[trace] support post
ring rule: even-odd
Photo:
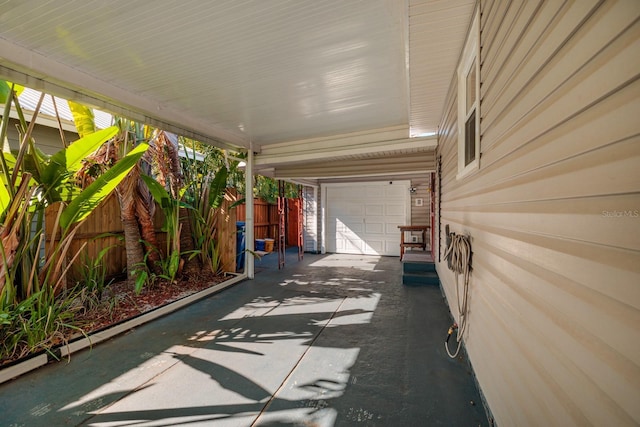
[[[298,261],[303,260],[304,248],[304,207],[303,186],[298,184],[298,208],[297,212],[298,218],[297,240],[298,248]]]
[[[278,212],[279,216],[278,235],[278,265],[279,269],[283,269],[285,265],[286,255],[286,224],[285,222],[287,214],[285,192],[285,185],[284,181],[278,180]]]
[[[245,261],[245,273],[247,274],[247,278],[252,279],[254,278],[254,271],[255,259],[253,254],[254,244],[254,212],[253,183],[254,179],[253,172],[254,161],[253,150],[253,144],[250,142],[248,153],[245,170],[245,198],[246,214],[245,223],[246,227],[245,236],[245,246],[252,250],[246,252]]]

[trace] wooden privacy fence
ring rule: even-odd
[[[73,280],[81,280],[82,276],[78,274],[81,267],[89,268],[104,248],[109,248],[103,258],[101,263],[106,269],[107,278],[126,274],[126,253],[124,243],[124,231],[120,217],[120,208],[116,195],[112,194],[88,216],[84,223],[80,225],[72,242],[68,254],[69,261],[86,243],[85,248],[69,270],[68,279]],[[229,208],[236,200],[235,193],[228,191],[218,213],[218,237],[220,245],[222,271],[236,272],[236,208]],[[47,208],[45,216],[45,231],[46,239],[45,250],[49,250],[52,232],[59,207],[58,203]],[[161,209],[156,207],[154,222],[159,249],[164,252],[166,240],[166,233],[161,230],[164,219]]]
[[[254,199],[254,239],[260,239],[269,238],[277,240],[278,234],[278,217],[277,206],[274,204],[270,204],[264,200],[260,199]],[[242,204],[237,207],[237,221],[246,221],[246,204]]]
[[[221,257],[221,267],[224,272],[236,272],[236,237],[237,207],[232,207],[237,199],[235,190],[228,190],[225,194],[224,199],[218,211],[218,239],[220,247]]]
[[[287,200],[287,209],[286,238],[286,242],[288,246],[298,246],[298,240],[300,216],[300,211],[302,207],[301,199],[295,199],[291,198]]]
[[[86,219],[79,227],[67,253],[69,261],[86,244],[73,266],[69,270],[68,278],[72,280],[79,280],[83,278],[79,274],[80,268],[90,268],[100,252],[105,248],[110,248],[103,257],[102,264],[105,268],[107,277],[113,277],[126,272],[126,252],[124,246],[124,235],[122,223],[120,219],[120,210],[117,198],[113,195],[102,202]],[[49,251],[51,240],[56,218],[60,204],[56,203],[48,207],[45,213],[45,230],[46,240],[45,251]],[[56,234],[56,240],[60,239],[60,230]]]
[[[254,199],[254,239],[260,239],[269,238],[278,241],[278,229],[279,221],[277,208],[277,204],[271,204],[261,199]],[[303,208],[300,199],[287,199],[287,220],[286,244],[290,246],[297,246],[297,242],[299,215],[299,210]],[[242,204],[237,207],[237,221],[246,221],[246,205]]]

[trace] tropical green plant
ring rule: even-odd
[[[56,279],[48,285],[57,286],[59,271],[52,271],[55,264],[52,257],[45,266],[50,268],[39,269],[39,250],[43,237],[44,210],[47,204],[63,200],[71,203],[63,209],[63,220],[61,224],[65,234],[69,234],[71,225],[84,219],[107,194],[105,187],[96,185],[81,192],[73,188],[71,176],[79,168],[81,159],[113,135],[116,129],[109,129],[86,138],[82,138],[52,156],[46,156],[35,148],[35,143],[31,135],[33,125],[28,126],[16,97],[14,96],[6,100],[0,137],[4,141],[7,137],[7,125],[12,104],[19,115],[18,130],[21,142],[17,157],[9,152],[0,152],[0,165],[2,170],[0,174],[0,209],[2,245],[0,264],[0,295],[5,303],[9,303],[18,298],[27,298],[31,292],[39,290],[43,278]],[[127,173],[121,164],[112,174],[119,171]],[[60,243],[69,243],[61,238]],[[58,245],[58,249],[65,247]]]
[[[257,175],[254,179],[254,197],[264,200],[268,203],[273,204],[277,202],[278,192],[278,183],[274,180],[268,177]]]
[[[160,262],[163,273],[169,281],[174,282],[176,275],[180,272],[182,262],[180,248],[180,237],[181,233],[180,214],[181,203],[179,199],[172,197],[164,187],[154,179],[145,175],[141,175],[142,179],[148,187],[154,199],[161,208],[164,214],[164,221],[162,231],[166,232],[166,244],[165,259]],[[185,192],[182,189],[181,193]]]
[[[135,273],[132,275],[134,279],[134,290],[136,294],[140,294],[140,293],[145,286],[152,285],[156,282],[156,274],[154,270],[150,272],[147,266],[148,259],[150,251],[143,255],[143,260],[139,263],[133,266]],[[152,248],[152,251],[158,251],[158,248]],[[146,246],[149,247],[148,243]]]
[[[276,203],[279,196],[279,189],[277,180],[272,178],[258,175],[256,175],[254,181],[254,197],[264,200],[269,203],[272,204]],[[288,182],[284,182],[284,197],[289,198],[298,198],[298,185]]]
[[[80,262],[75,268],[75,277],[77,277],[77,287],[81,287],[85,289],[87,293],[87,302],[98,302],[102,296],[105,287],[112,283],[113,279],[107,281],[107,268],[104,262],[104,258],[110,250],[111,250],[117,245],[111,245],[101,249],[95,257],[90,257],[88,251],[83,251],[81,255]],[[98,235],[98,238],[103,237]]]
[[[24,87],[4,80],[0,80],[0,103],[5,104],[12,99],[14,92],[16,95],[20,95],[24,89]]]
[[[147,259],[150,252],[145,254],[145,258],[142,263],[138,266],[139,270],[134,281],[134,290],[137,295],[146,287],[151,287],[158,283],[159,280],[174,283],[177,276],[181,270],[182,260],[179,256],[183,254],[177,249],[173,247],[169,256],[161,256],[156,263],[157,268],[151,271],[146,268],[148,261]],[[156,247],[151,249],[161,255],[161,251]]]
[[[141,267],[146,259],[149,265],[153,269],[160,256],[151,249],[157,246],[154,221],[155,206],[148,189],[139,178],[145,166],[140,161],[135,164],[127,175],[120,181],[115,189],[120,208],[120,212],[124,233],[124,241],[126,253],[127,271],[129,277],[135,280],[137,275],[142,271]],[[81,172],[82,180],[85,184],[90,183],[102,176],[112,165],[143,147],[145,151],[144,159],[149,157],[148,142],[151,137],[151,129],[127,119],[116,117],[115,122],[119,130],[116,136],[106,144],[102,145],[98,151],[85,159],[85,164]],[[144,163],[149,164],[152,159],[147,159]]]
[[[187,182],[189,177],[203,177],[207,175],[212,174],[224,167],[228,170],[227,183],[227,187],[231,187],[237,190],[238,194],[245,195],[245,177],[244,170],[241,166],[241,162],[246,161],[247,153],[231,153],[226,150],[211,146],[189,138],[179,137],[179,146],[184,150],[185,154],[180,160],[185,182]]]
[[[31,135],[44,96],[43,94],[29,125],[14,91],[10,90],[5,100],[5,106],[0,127],[0,141],[7,142],[9,113],[13,107],[18,117],[17,127],[20,143],[17,155],[4,151],[0,153],[0,310],[3,326],[10,322],[14,327],[9,343],[30,349],[46,348],[53,343],[60,329],[51,325],[67,326],[73,299],[65,289],[65,274],[80,253],[68,253],[71,243],[79,225],[118,184],[139,161],[147,147],[142,144],[114,165],[83,190],[75,185],[74,173],[81,167],[84,158],[117,133],[118,129],[113,127],[85,136],[50,157],[38,150]],[[56,201],[60,203],[44,260],[40,258],[40,249],[44,241],[44,209]],[[8,337],[2,334],[2,345],[6,347]],[[33,331],[45,331],[46,339]]]
[[[69,332],[83,333],[80,328],[73,325],[73,318],[82,308],[77,302],[77,291],[68,293],[62,296],[56,294],[48,287],[32,294],[27,298],[12,306],[0,309],[0,322],[2,326],[0,330],[0,360],[20,358],[32,353],[43,350],[48,352],[57,359],[57,355],[50,350],[56,346],[67,344]]]
[[[78,134],[81,138],[96,132],[95,117],[92,109],[84,105],[69,100],[67,102],[73,117],[75,126]]]
[[[204,161],[198,160],[195,155],[197,147],[193,143],[191,152],[193,156],[183,160],[183,171],[187,185],[185,189],[184,197],[191,207],[191,229],[195,244],[195,249],[204,268],[215,273],[219,273],[221,256],[218,235],[218,212],[226,193],[229,177],[237,168],[237,161],[219,162],[219,166],[215,169],[209,168],[212,163],[210,159],[215,157],[224,158],[224,154],[214,154],[215,149],[200,147],[200,149],[205,151]]]

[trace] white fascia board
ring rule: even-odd
[[[255,170],[255,175],[259,175],[275,179],[286,181],[297,185],[301,185],[311,187],[318,187],[319,185],[317,178],[302,178],[294,177],[296,178],[284,177],[280,177],[276,176],[276,172],[275,168],[265,168],[263,169]]]
[[[61,63],[0,38],[0,50],[3,54],[0,69],[0,78],[102,110],[126,117],[132,120],[150,125],[222,148],[236,150],[249,147],[249,142],[247,138],[210,124],[205,123],[156,101],[136,94]]]
[[[286,182],[288,182],[295,185],[300,185],[308,187],[319,188],[319,184],[318,180],[312,179],[297,179],[283,178],[282,180]]]
[[[293,181],[295,179],[296,181],[313,180],[321,184],[324,182],[330,182],[333,180],[344,180],[345,182],[358,181],[372,181],[374,178],[384,180],[390,176],[396,177],[407,176],[414,176],[419,173],[426,173],[428,172],[404,171],[399,172],[380,172],[376,173],[372,172],[356,172],[347,174],[345,173],[326,174],[315,178],[306,178],[304,177],[296,178],[279,175],[273,179],[277,179]]]
[[[339,148],[345,145],[403,139],[409,137],[409,128],[406,126],[394,126],[355,132],[290,141],[269,144],[261,146],[260,150],[253,150],[261,153],[264,152],[270,154],[285,154],[290,152],[292,147],[303,146],[309,149],[316,149]]]
[[[303,179],[313,178],[318,179],[344,177],[386,175],[400,173],[417,173],[435,170],[435,163],[434,150],[429,151],[413,152],[394,156],[386,155],[373,158],[355,159],[344,158],[340,160],[323,160],[312,162],[305,162],[283,165],[276,165],[274,169],[266,168],[262,170],[269,171],[270,176],[280,179],[288,178]]]
[[[43,114],[38,114],[36,120],[36,124],[47,127],[58,129],[59,125],[57,119]],[[69,121],[65,119],[61,119],[60,122],[64,131],[76,133],[76,128],[74,123]],[[16,110],[11,107],[9,118],[19,120],[19,116]],[[25,111],[25,119],[30,123],[33,112],[31,111]],[[0,104],[0,109],[4,109],[5,104]]]
[[[402,153],[408,151],[425,151],[436,148],[437,144],[437,136],[429,136],[431,137],[412,138],[360,143],[348,145],[334,146],[330,146],[319,148],[312,148],[302,144],[291,146],[289,152],[285,153],[270,154],[267,146],[256,158],[255,163],[257,167],[272,165],[279,165],[328,159],[340,157],[393,152]]]
[[[379,175],[361,176],[355,176],[319,179],[318,182],[320,185],[340,183],[351,183],[368,182],[384,180],[385,181],[397,181],[408,180],[413,182],[415,180],[427,180],[429,176],[430,172],[422,172],[418,173],[400,173]]]

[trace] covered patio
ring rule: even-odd
[[[3,425],[56,426],[88,425],[93,426],[138,426],[199,425],[216,426],[285,425],[298,426],[381,425],[488,425],[466,356],[449,360],[443,346],[443,332],[452,321],[438,286],[408,287],[401,284],[400,264],[395,257],[347,255],[308,255],[299,263],[295,253],[288,253],[287,268],[278,271],[276,254],[271,254],[256,263],[256,277],[93,348],[73,355],[69,363],[55,363],[0,386],[0,411]]]
[[[239,0],[195,1],[6,0],[0,10],[0,78],[198,140],[246,157],[246,189],[256,174],[305,186],[307,251],[342,255],[306,255],[303,262],[290,261],[284,271],[271,270],[249,255],[242,277],[251,280],[82,354],[0,387],[0,415],[8,425],[125,425],[228,424],[247,425],[474,425],[487,423],[466,360],[449,360],[442,344],[452,318],[468,326],[460,336],[490,413],[490,424],[505,426],[640,425],[640,100],[640,4],[637,0],[525,1],[479,0]],[[399,251],[398,225],[431,225],[432,254],[440,286],[412,288],[401,285],[400,262],[390,248]],[[467,281],[468,312],[458,302],[458,279],[445,256],[452,234],[468,238],[473,256]],[[249,197],[246,214],[246,242],[253,242],[254,208]]]

